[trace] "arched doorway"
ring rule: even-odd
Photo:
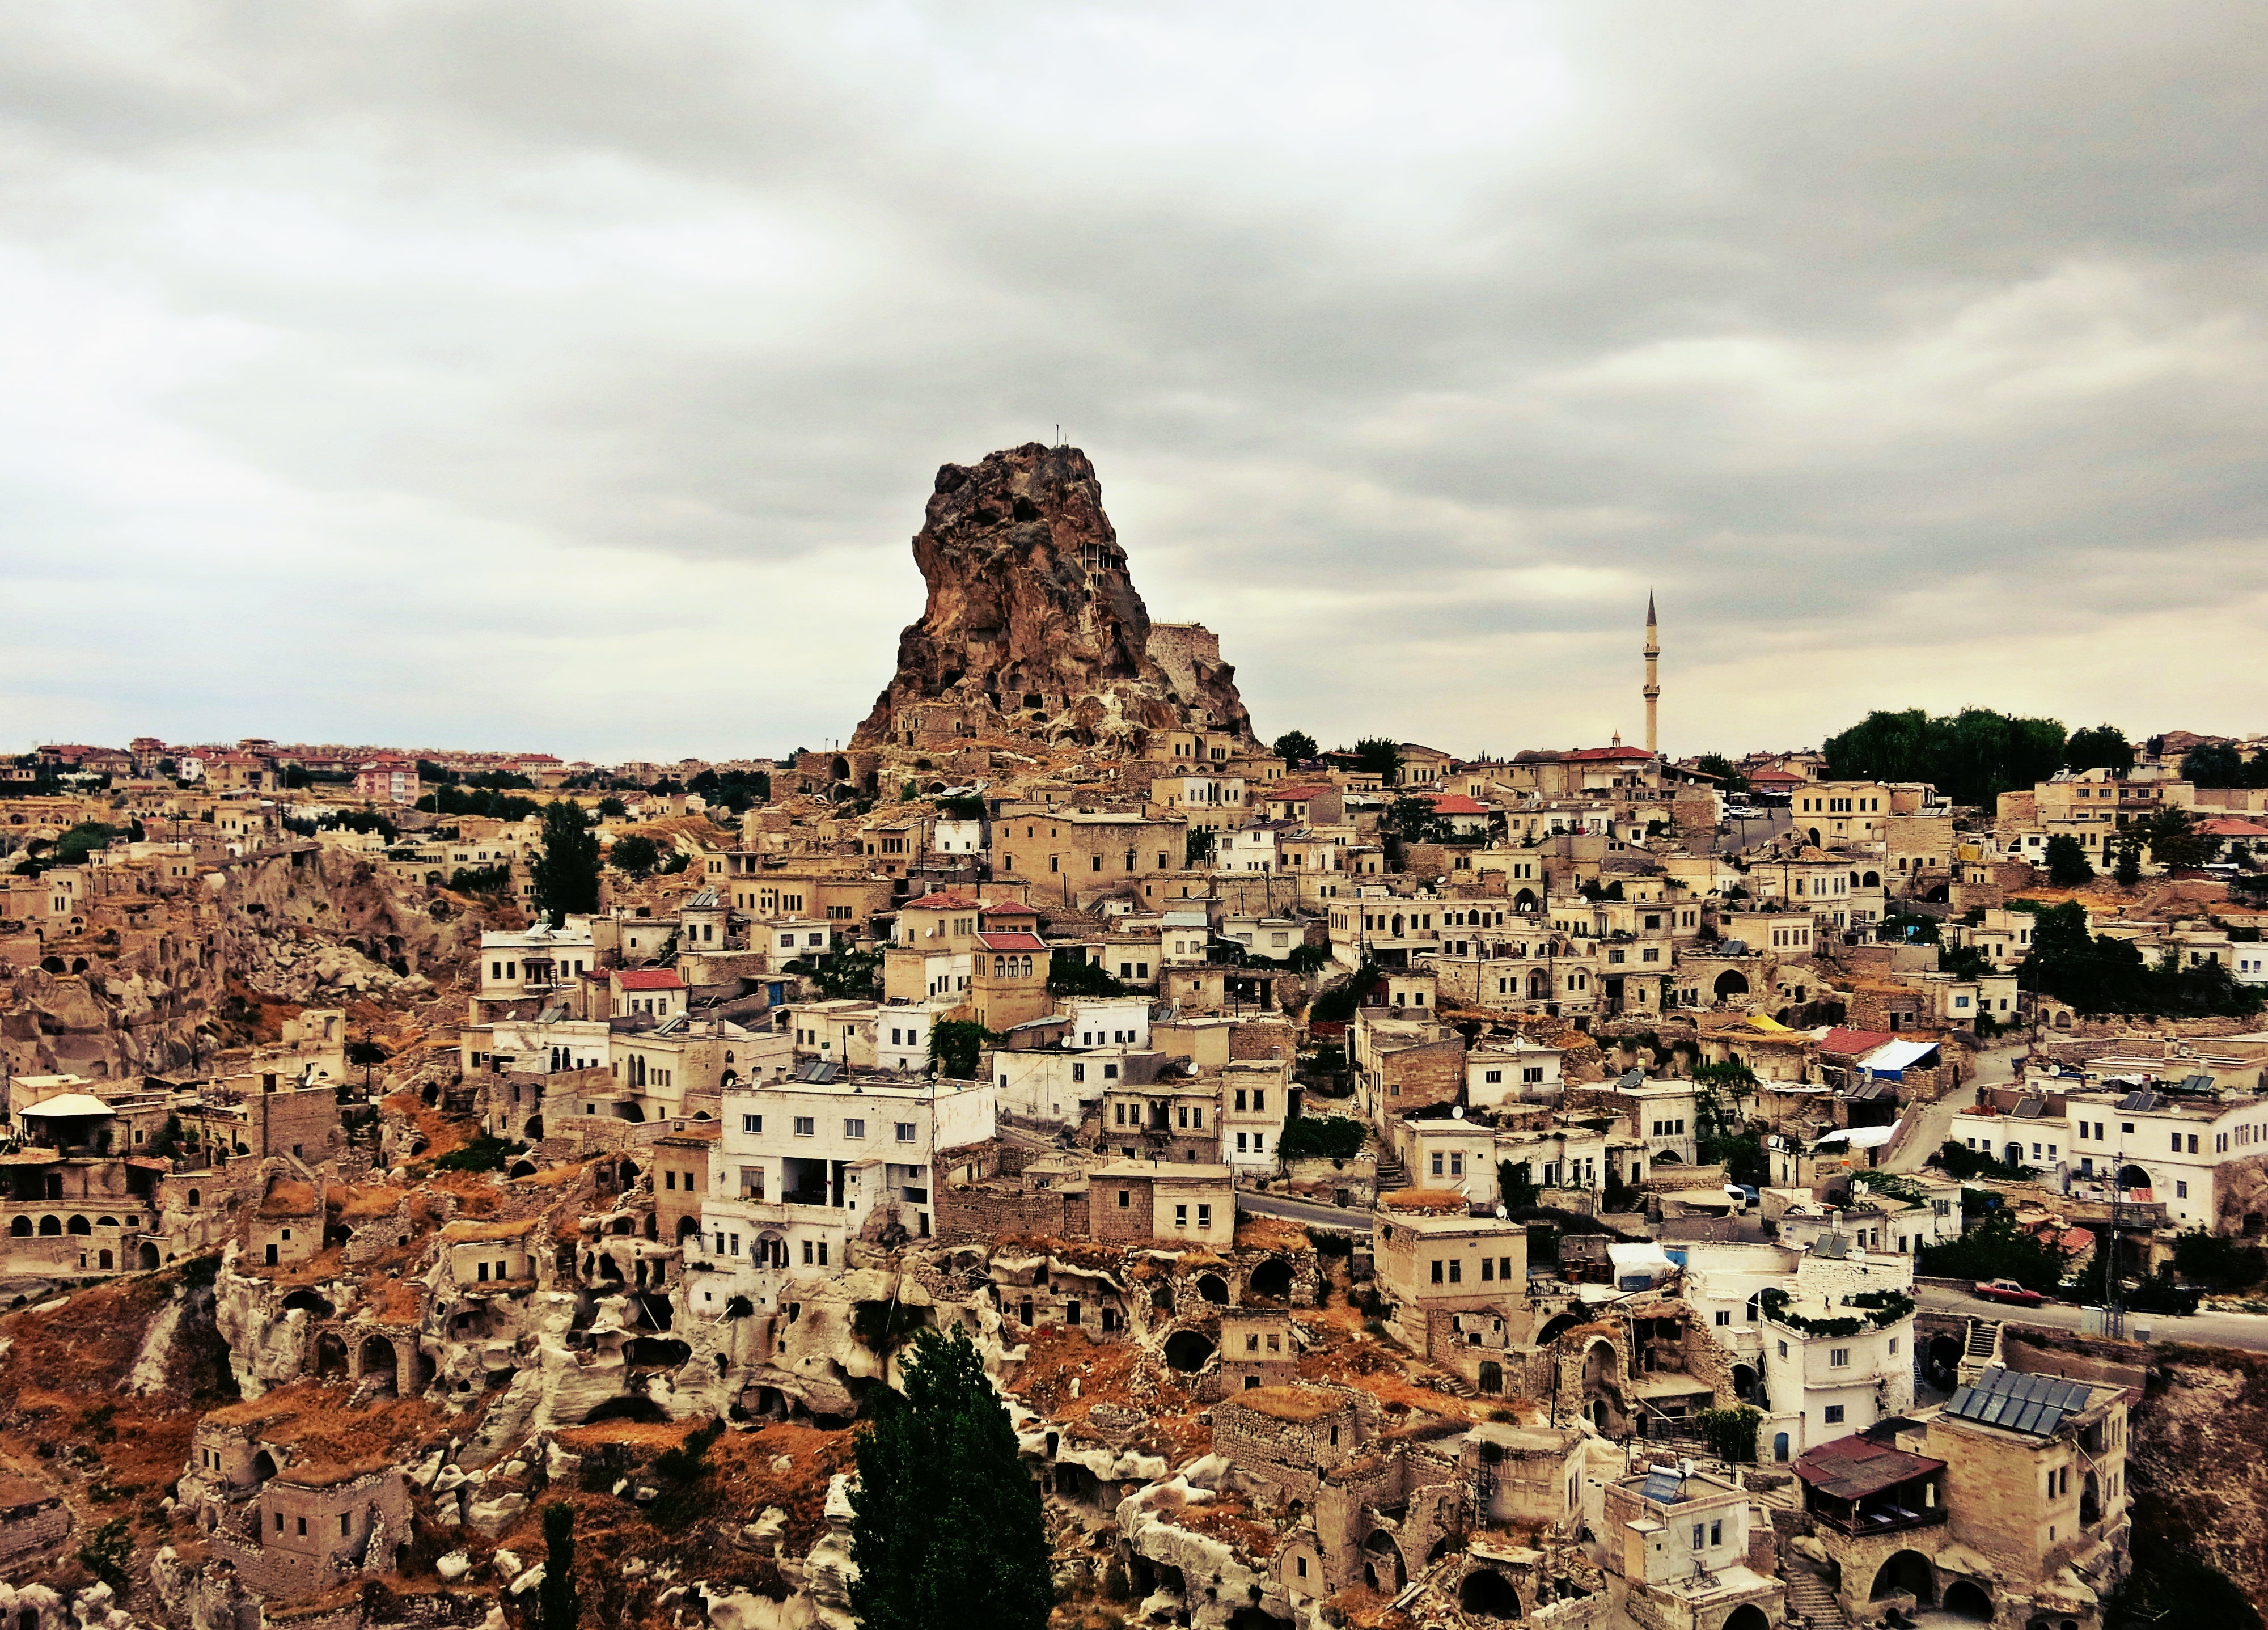
[[[1722,1630],[1770,1630],[1771,1622],[1762,1609],[1754,1604],[1743,1604],[1735,1609],[1724,1621]]]
[[[691,1216],[681,1217],[676,1226],[675,1236],[676,1243],[681,1245],[689,1238],[697,1237],[701,1230],[700,1219]]]
[[[1202,1369],[1213,1355],[1214,1344],[1200,1333],[1191,1330],[1181,1330],[1168,1337],[1164,1346],[1164,1354],[1169,1367],[1182,1372],[1193,1372]]]
[[[1521,1605],[1516,1589],[1501,1575],[1490,1569],[1478,1569],[1467,1575],[1459,1590],[1459,1608],[1466,1613],[1499,1619],[1515,1619],[1521,1616]]]
[[[1775,1463],[1786,1464],[1790,1460],[1790,1435],[1783,1430],[1775,1434],[1773,1441],[1773,1459]]]
[[[1816,828],[1808,828],[1808,834],[1810,844],[1814,847],[1819,847],[1821,843],[1821,836],[1820,830]]]
[[[18,1215],[11,1220],[9,1231],[11,1237],[31,1237],[33,1232],[33,1226],[30,1218],[23,1215]]]
[[[1981,1623],[1990,1623],[1994,1616],[1988,1591],[1971,1581],[1964,1579],[1955,1582],[1944,1590],[1942,1607],[1948,1614]]]
[[[318,1336],[315,1347],[315,1373],[318,1380],[345,1377],[348,1367],[348,1356],[344,1341],[335,1334],[326,1332]]]
[[[98,1270],[102,1271],[110,1271],[114,1267],[114,1253],[108,1249],[103,1249],[98,1252]]]
[[[270,1452],[263,1449],[255,1453],[252,1465],[252,1472],[255,1482],[265,1483],[276,1474],[277,1466]]]
[[[1219,1305],[1227,1305],[1230,1299],[1227,1283],[1220,1275],[1208,1273],[1199,1275],[1196,1285],[1201,1298],[1209,1303]]]
[[[160,1264],[158,1249],[153,1243],[144,1242],[138,1248],[138,1262],[140,1268],[146,1271],[157,1268]]]
[[[1289,1262],[1281,1258],[1270,1258],[1254,1270],[1248,1282],[1250,1296],[1278,1301],[1289,1301],[1292,1289],[1292,1271]]]
[[[2118,1186],[2127,1190],[2151,1190],[2154,1186],[2150,1176],[2145,1169],[2134,1164],[2129,1164],[2121,1168],[2117,1175]]]
[[[378,1377],[380,1383],[378,1396],[393,1395],[396,1391],[398,1356],[392,1342],[382,1336],[371,1336],[364,1341],[361,1353],[361,1364],[364,1378]]]
[[[1376,1530],[1365,1540],[1362,1549],[1364,1581],[1371,1590],[1389,1595],[1398,1593],[1407,1582],[1407,1568],[1391,1535],[1382,1530]]]
[[[2100,1487],[2097,1474],[2090,1470],[2086,1474],[2082,1488],[2080,1508],[2080,1519],[2082,1526],[2092,1526],[2101,1521],[2102,1513],[2100,1494]]]
[[[53,1215],[41,1217],[39,1225],[38,1231],[40,1236],[48,1237],[61,1237],[63,1229],[60,1220]]]
[[[1870,888],[1881,886],[1881,881],[1880,872],[1874,870],[1867,870],[1862,875],[1861,886]]]
[[[1728,969],[1719,974],[1712,986],[1714,995],[1720,1000],[1734,995],[1749,994],[1750,988],[1749,982],[1744,974],[1736,970]]]
[[[1513,898],[1513,910],[1524,914],[1531,914],[1536,910],[1539,903],[1537,897],[1532,890],[1522,887]]]
[[[529,1117],[524,1124],[523,1137],[527,1141],[533,1142],[541,1139],[544,1134],[543,1119],[540,1114]]]
[[[87,1218],[82,1215],[74,1215],[68,1220],[67,1230],[68,1234],[77,1237],[91,1236],[92,1227]]]
[[[1480,1391],[1485,1394],[1496,1395],[1503,1392],[1504,1380],[1502,1365],[1495,1361],[1483,1361],[1479,1366],[1477,1384]]]
[[[1731,1373],[1732,1386],[1737,1397],[1744,1402],[1750,1401],[1758,1378],[1754,1368],[1745,1364],[1734,1364]]]
[[[1869,1601],[1881,1601],[1899,1597],[1911,1597],[1918,1606],[1933,1606],[1936,1596],[1933,1569],[1926,1557],[1911,1550],[1900,1550],[1886,1559],[1876,1572],[1869,1591]]]

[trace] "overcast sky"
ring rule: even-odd
[[[1914,5],[754,4],[202,0],[9,7],[0,34],[0,740],[279,738],[664,758],[776,753],[847,735],[887,678],[896,635],[923,600],[908,546],[939,465],[1057,432],[1088,451],[1152,614],[1217,629],[1262,733],[1394,734],[1469,753],[1639,737],[1639,630],[1649,587],[1663,612],[1663,745],[1676,753],[1811,744],[1873,707],[1987,705],[2150,731],[2261,729],[2268,393],[2263,217],[2268,30],[2242,5]]]

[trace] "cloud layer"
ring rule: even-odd
[[[772,753],[844,734],[870,702],[921,592],[906,547],[937,464],[1062,431],[1090,452],[1152,613],[1217,628],[1263,731],[1395,732],[1461,751],[1583,744],[1639,729],[1638,628],[1650,587],[1664,612],[1664,745],[1684,752],[1811,742],[1870,706],[1987,704],[2154,729],[2257,729],[2264,598],[2265,43],[2249,13],[2212,6],[1502,7],[657,4],[383,0],[320,4],[183,3],[18,9],[0,22],[0,710],[18,738],[273,736],[623,756]]]

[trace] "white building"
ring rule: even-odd
[[[485,1000],[514,1000],[547,995],[571,988],[581,975],[595,970],[598,965],[588,917],[570,915],[556,930],[541,922],[525,930],[482,933],[481,943],[479,999]]]
[[[988,1083],[885,1082],[811,1064],[787,1081],[740,1086],[724,1092],[715,1195],[703,1202],[704,1255],[714,1269],[735,1276],[722,1290],[773,1299],[784,1275],[829,1273],[844,1266],[844,1246],[880,1214],[917,1238],[930,1235],[938,1152],[988,1140],[997,1129],[995,1090]]]

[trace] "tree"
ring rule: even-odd
[[[2093,879],[2095,874],[2078,839],[2067,834],[2055,834],[2049,839],[2046,848],[2047,868],[2051,883],[2058,887],[2075,888]]]
[[[2076,773],[2102,768],[2123,775],[2132,768],[2136,754],[2119,728],[2107,723],[2073,733],[2065,745],[2065,767]]]
[[[2196,869],[2209,863],[2219,847],[2218,841],[2196,832],[2193,818],[2187,810],[2172,806],[2162,808],[2136,831],[2149,846],[2152,859],[2162,867]]]
[[[579,805],[563,800],[542,808],[541,851],[533,867],[534,902],[538,912],[547,914],[556,929],[569,914],[590,914],[599,909],[599,845]]]
[[[624,801],[618,797],[610,795],[600,799],[597,806],[598,812],[603,818],[620,819],[628,817],[628,807]]]
[[[1985,709],[1969,709],[1952,717],[1933,717],[1918,709],[1898,712],[1877,711],[1822,744],[1830,779],[1931,782],[1955,803],[1990,808],[1999,793],[2029,787],[2051,776],[2062,765],[2066,737],[2059,721],[2018,718]]]
[[[2139,843],[2131,838],[2118,844],[2117,861],[2113,875],[2116,883],[2125,887],[2133,887],[2140,882]]]
[[[2010,1278],[2030,1289],[2051,1294],[2064,1280],[2068,1257],[2062,1250],[2017,1229],[2009,1211],[1995,1210],[1975,1228],[1955,1239],[1921,1248],[1916,1268],[1923,1274],[1973,1281]]]
[[[1216,851],[1216,833],[1209,829],[1191,827],[1187,830],[1185,837],[1185,869],[1195,870],[1209,868],[1214,862]]]
[[[539,1586],[539,1620],[541,1630],[577,1630],[580,1616],[580,1602],[574,1578],[574,1507],[564,1501],[555,1501],[546,1505],[541,1517],[546,1552],[543,1577]]]
[[[1296,768],[1300,763],[1314,758],[1319,750],[1315,738],[1303,731],[1292,730],[1278,738],[1272,745],[1272,750],[1285,763],[1287,768]]]
[[[1099,963],[1091,961],[1077,951],[1057,950],[1051,953],[1047,983],[1049,993],[1057,995],[1119,996],[1125,995],[1125,987]]]
[[[1352,750],[1357,758],[1357,767],[1365,772],[1378,775],[1383,784],[1393,784],[1397,778],[1402,762],[1399,744],[1389,738],[1363,738],[1356,742]]]
[[[931,1026],[928,1052],[933,1071],[941,1078],[964,1081],[976,1078],[982,1049],[989,1043],[996,1043],[1005,1039],[975,1021],[939,1020]]]
[[[1050,1555],[1037,1487],[1022,1465],[1009,1414],[986,1377],[983,1357],[958,1325],[949,1337],[927,1328],[917,1332],[902,1369],[905,1398],[885,1406],[854,1443],[859,1479],[851,1494],[851,1547],[858,1571],[850,1587],[850,1609],[868,1630],[1042,1630],[1052,1605]]]
[[[363,1067],[365,1071],[365,1092],[371,1086],[371,1071],[377,1066],[387,1061],[390,1055],[383,1046],[371,1039],[366,1039],[350,1042],[344,1051],[344,1061],[347,1064]]]
[[[2245,760],[2235,746],[2225,742],[2203,745],[2188,754],[2182,762],[2182,777],[2202,788],[2235,788],[2246,785]]]
[[[1727,793],[1742,793],[1749,790],[1749,782],[1728,758],[1719,753],[1712,753],[1701,756],[1696,762],[1696,768],[1701,772],[1717,778],[1719,790]]]
[[[632,833],[616,840],[610,851],[609,864],[635,878],[644,878],[656,869],[661,859],[659,848],[652,838],[640,833]]]

